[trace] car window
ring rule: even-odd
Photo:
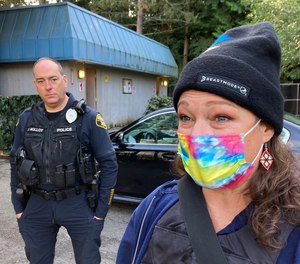
[[[282,141],[286,144],[288,141],[290,137],[290,132],[285,128],[283,128],[283,129],[279,137],[280,137]]]
[[[290,122],[299,126],[300,124],[300,118],[297,116],[293,114],[286,112],[284,114],[284,119]],[[289,140],[291,136],[291,132],[285,127],[283,127],[283,129],[280,135],[280,137],[284,143],[287,143]]]
[[[300,125],[300,117],[296,116],[296,115],[286,112],[284,114],[284,119],[289,121],[297,125]]]
[[[124,143],[127,144],[177,144],[178,142],[177,133],[178,121],[176,113],[171,112],[169,113],[164,113],[156,115],[137,124],[135,126],[124,133]]]

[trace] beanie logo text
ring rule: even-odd
[[[237,93],[242,95],[248,97],[250,90],[250,89],[241,84],[233,80],[230,80],[223,77],[212,75],[202,75],[201,78],[200,82],[202,83],[214,85],[232,89],[232,91],[237,92]]]

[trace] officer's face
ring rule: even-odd
[[[50,60],[45,59],[38,62],[35,66],[33,70],[34,76],[35,78],[34,83],[37,91],[39,95],[44,102],[47,112],[57,112],[63,109],[67,103],[68,97],[66,94],[66,89],[68,84],[67,77],[61,73],[57,64]]]

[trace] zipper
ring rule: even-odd
[[[60,140],[58,140],[59,150],[59,160],[63,159],[62,158],[62,141]]]
[[[144,223],[151,206],[152,206],[153,203],[156,198],[156,196],[152,196],[154,197],[152,198],[150,203],[149,204],[143,217],[141,225],[138,236],[136,246],[134,252],[133,259],[131,263],[134,264],[135,262],[135,260],[137,256],[137,251],[139,247],[140,240],[143,228]]]
[[[46,150],[45,148],[46,156],[46,183],[50,183],[51,182],[50,175],[50,162],[49,162],[51,157],[51,153],[50,142],[51,138],[50,133],[52,126],[52,122],[50,122],[47,130],[46,139]]]

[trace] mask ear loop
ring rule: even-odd
[[[261,121],[261,119],[259,119],[254,126],[247,131],[244,135],[244,137],[245,137],[251,133],[258,125]]]
[[[244,138],[248,135],[258,126],[261,121],[261,119],[259,119],[252,128],[251,128],[244,134],[243,138]],[[263,146],[262,144],[256,156],[252,162],[250,163],[253,164],[254,164],[255,160],[256,161],[260,154],[263,147]]]
[[[256,156],[252,162],[251,164],[254,164],[255,160],[256,161],[260,154],[264,144],[262,144]]]

